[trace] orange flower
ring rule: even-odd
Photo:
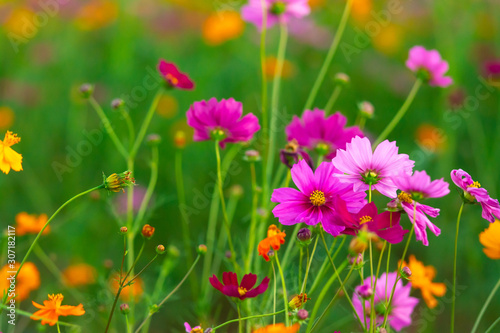
[[[269,325],[267,326],[253,331],[253,333],[296,333],[298,332],[300,328],[300,324],[297,323],[289,327],[286,327],[283,323],[279,323],[281,324]]]
[[[75,20],[76,24],[80,29],[85,30],[94,30],[102,28],[110,24],[115,21],[118,15],[118,7],[116,3],[112,1],[93,0],[81,7],[77,15]]]
[[[209,16],[205,21],[202,28],[203,38],[208,45],[219,45],[229,40],[238,38],[242,33],[244,29],[244,23],[239,13],[235,11],[220,11]]]
[[[142,229],[142,235],[147,239],[151,238],[154,234],[155,230],[156,229],[148,224],[145,224]]]
[[[19,302],[29,298],[30,292],[39,288],[40,286],[40,277],[39,272],[37,268],[33,263],[29,262],[25,262],[21,271],[17,277],[16,282],[15,289],[16,295],[17,293],[16,300]],[[9,278],[13,278],[15,274],[19,268],[20,264],[16,262],[13,269],[7,265],[3,266],[0,270],[0,295],[4,295],[4,293],[8,293],[8,289],[10,288],[10,282]],[[10,294],[8,299],[12,298]]]
[[[64,297],[62,294],[53,295],[55,294],[48,294],[48,300],[44,301],[44,306],[32,301],[32,304],[40,310],[36,311],[30,318],[36,320],[41,319],[41,325],[49,324],[51,326],[55,325],[58,320],[59,316],[70,316],[68,315],[80,316],[86,313],[81,302],[78,306],[62,305],[61,304]]]
[[[95,268],[89,265],[84,263],[79,263],[81,264],[77,264],[69,266],[62,272],[64,283],[68,286],[72,287],[86,285],[95,283],[97,274]]]
[[[21,138],[17,137],[17,134],[13,134],[11,131],[7,131],[4,140],[0,140],[0,170],[6,174],[8,174],[11,169],[15,171],[22,171],[22,155],[16,152],[10,147],[16,143],[20,142]]]
[[[426,124],[424,123],[419,126],[416,130],[415,135],[418,144],[427,150],[431,152],[438,152],[443,151],[446,147],[446,135],[443,130],[436,127],[430,124]]]
[[[6,129],[10,127],[13,124],[15,116],[13,110],[10,108],[5,106],[1,106],[0,109],[0,129]]]
[[[123,288],[120,294],[120,299],[126,302],[130,301],[133,298],[136,303],[140,297],[144,292],[142,279],[139,277],[133,281],[132,285],[127,287]],[[114,294],[116,294],[119,288],[118,274],[115,274],[111,280],[111,289]]]
[[[479,234],[479,238],[480,242],[486,247],[483,250],[488,257],[492,259],[500,259],[500,221],[496,219],[494,223],[490,223],[489,227]]]
[[[352,4],[351,11],[351,15],[358,25],[361,25],[365,24],[372,18],[370,14],[372,10],[373,6],[373,0],[354,0]]]
[[[259,255],[262,255],[265,260],[269,261],[268,253],[271,247],[275,250],[280,250],[280,245],[285,243],[285,236],[286,236],[285,232],[281,232],[277,227],[278,226],[274,225],[269,226],[267,233],[267,237],[260,242],[258,246],[258,251]]]
[[[29,214],[25,212],[21,212],[16,215],[16,232],[17,236],[22,236],[29,233],[38,234],[41,230],[45,224],[47,222],[48,218],[46,214],[42,214],[38,216],[33,214],[33,215]],[[50,230],[50,226],[47,226],[44,230],[42,234],[47,234]]]
[[[412,287],[416,289],[420,289],[423,297],[426,303],[429,308],[433,308],[437,305],[437,301],[434,296],[443,296],[446,292],[446,287],[444,283],[436,283],[432,282],[432,281],[436,274],[436,269],[432,266],[424,266],[424,264],[416,259],[414,255],[409,256],[409,264],[403,263],[403,267],[407,265],[410,269],[412,274],[410,278]]]
[[[272,80],[274,78],[277,64],[277,60],[278,59],[273,56],[268,56],[265,61],[265,75],[268,80]],[[281,76],[281,78],[288,78],[292,77],[295,71],[295,67],[294,66],[290,61],[286,60],[284,60]]]

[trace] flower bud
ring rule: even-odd
[[[334,82],[340,85],[346,86],[350,81],[350,77],[346,74],[344,73],[337,73],[334,77]]]
[[[164,253],[165,252],[165,248],[164,246],[160,244],[160,245],[157,246],[156,249],[157,254],[161,254],[160,255]]]
[[[242,197],[244,193],[243,187],[241,185],[237,184],[234,185],[230,187],[232,188],[229,189],[230,195],[238,198]]]
[[[311,240],[312,234],[311,230],[307,228],[302,228],[298,231],[297,235],[297,239],[301,244],[302,245],[306,245],[310,244]]]
[[[125,104],[123,100],[119,98],[115,98],[117,99],[113,99],[111,103],[111,107],[116,110],[124,106]]]
[[[179,130],[175,132],[174,139],[174,146],[180,149],[184,148],[186,144],[186,135],[184,131]]]
[[[292,310],[301,308],[310,298],[308,298],[306,293],[302,293],[297,295],[289,302],[289,309]]]
[[[120,305],[120,309],[121,313],[125,315],[129,313],[130,309],[129,310],[129,305],[125,303],[124,303]]]
[[[276,252],[272,249],[271,249],[267,252],[267,256],[270,258],[274,257],[275,253]]]
[[[201,255],[207,254],[206,253],[208,249],[206,245],[204,244],[200,244],[197,249],[197,253]]]
[[[87,99],[88,98],[91,96],[92,96],[94,88],[93,87],[91,84],[85,83],[86,84],[82,84],[79,88],[79,90],[83,98]]]
[[[349,263],[356,266],[358,265],[362,265],[363,263],[363,255],[362,253],[358,253],[358,254],[353,256],[349,254],[348,257]]]
[[[358,103],[358,109],[361,115],[367,118],[372,118],[374,114],[374,107],[370,102],[366,101],[361,101],[363,102]]]
[[[132,173],[130,171],[126,171],[119,174],[114,173],[107,177],[103,173],[103,187],[107,190],[113,192],[118,192],[121,190],[125,192],[124,188],[135,185],[135,179],[131,177]]]
[[[371,298],[373,294],[373,290],[369,284],[366,284],[359,286],[356,291],[359,296],[363,299],[369,299]]]
[[[349,251],[351,255],[356,256],[362,253],[367,249],[369,244],[362,237],[356,236],[351,241],[349,245]]]
[[[408,280],[410,280],[410,278],[412,275],[412,273],[409,267],[408,266],[404,266],[401,270],[400,274],[401,274],[402,277]]]
[[[229,259],[233,256],[232,255],[231,250],[230,252],[229,250],[225,252],[225,257]]]
[[[247,150],[243,159],[246,161],[251,162],[255,162],[260,161],[260,153],[256,150]]]
[[[120,233],[122,234],[126,234],[128,232],[128,228],[126,226],[122,226],[120,229]]]
[[[300,309],[297,313],[297,318],[300,320],[305,320],[307,319],[309,314],[308,315],[308,311],[304,309]]]
[[[206,333],[212,333],[213,329],[212,328],[208,328],[203,332]]]
[[[141,232],[143,237],[147,239],[150,239],[154,234],[155,230],[156,229],[148,224],[145,224],[143,227]]]
[[[161,136],[158,134],[154,133],[147,136],[146,141],[150,146],[154,146],[159,144],[161,141]]]

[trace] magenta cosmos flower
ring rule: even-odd
[[[306,161],[302,160],[293,166],[291,170],[292,179],[299,190],[288,188],[279,188],[274,190],[270,201],[279,203],[272,211],[275,217],[279,218],[279,222],[284,225],[290,225],[304,222],[308,225],[315,225],[321,222],[325,231],[337,237],[345,228],[345,226],[336,224],[335,211],[335,201],[339,198],[345,201],[348,212],[357,212],[365,203],[366,192],[353,192],[352,185],[342,183],[333,176],[337,171],[331,163],[325,162],[321,163],[314,173]]]
[[[481,187],[480,183],[472,180],[471,176],[466,172],[461,169],[451,171],[451,178],[454,183],[463,190],[462,196],[465,202],[470,203],[479,203],[482,208],[482,217],[492,223],[495,221],[495,217],[500,219],[500,208],[499,201],[490,197],[487,190]]]
[[[389,311],[388,318],[388,324],[398,332],[403,328],[409,326],[412,322],[411,316],[415,308],[419,301],[418,299],[410,296],[411,286],[410,282],[404,287],[401,280],[396,283],[397,277],[397,272],[387,274],[385,272],[377,281],[374,296],[374,310],[376,314],[376,321],[379,325],[383,323],[386,311]],[[363,285],[356,287],[352,299],[353,305],[358,315],[363,323],[367,323],[368,328],[370,324],[370,318],[371,306],[370,299],[363,300],[360,294],[363,294],[362,289],[372,285],[371,276],[364,280]],[[386,304],[386,299],[389,300],[395,282],[396,286],[392,301],[390,305]],[[365,311],[363,311],[363,302],[365,302]]]
[[[186,332],[187,333],[203,333],[203,330],[201,326],[191,327],[189,323],[185,322],[184,324]]]
[[[169,63],[162,59],[158,65],[158,69],[163,77],[164,77],[168,85],[171,87],[180,89],[191,90],[194,88],[194,84],[192,80],[188,76],[188,75],[183,73],[179,71],[176,65],[172,63]]]
[[[255,24],[260,31],[262,29],[263,21],[263,14],[262,1],[267,12],[266,18],[267,24],[267,28],[269,28],[281,21],[286,23],[293,18],[302,18],[310,13],[310,8],[307,0],[249,0],[248,4],[242,7],[242,17],[245,21]]]
[[[441,56],[437,50],[427,50],[421,46],[415,46],[409,50],[409,57],[406,62],[406,66],[412,71],[429,83],[429,85],[433,86],[446,87],[452,84],[453,80],[449,77],[443,75],[448,71],[449,67],[448,63],[441,58]]]
[[[407,214],[411,222],[415,224],[415,231],[416,239],[422,241],[424,245],[428,246],[428,241],[426,229],[428,227],[437,237],[441,233],[440,229],[430,222],[427,216],[428,215],[434,218],[438,216],[440,210],[420,203],[420,200],[428,198],[436,198],[445,196],[450,192],[448,183],[443,180],[443,178],[432,181],[425,171],[415,171],[413,175],[409,176],[404,174],[393,178],[394,183],[401,191],[395,200],[391,201],[392,205],[400,206]]]
[[[396,175],[403,174],[411,175],[414,164],[406,154],[398,154],[398,148],[395,142],[383,141],[377,147],[373,153],[372,151],[371,144],[368,138],[354,137],[351,142],[346,144],[346,150],[339,149],[336,155],[332,160],[333,165],[341,172],[335,176],[342,182],[352,183],[354,187],[354,191],[364,191],[369,190],[370,184],[372,190],[376,190],[388,197],[392,198],[396,197],[397,186],[394,183],[392,177]]]
[[[301,119],[295,115],[292,121],[285,129],[288,140],[296,139],[299,145],[315,151],[326,158],[331,160],[336,154],[337,149],[345,149],[347,143],[357,136],[363,137],[362,131],[357,127],[351,127],[345,128],[347,120],[345,116],[338,112],[326,118],[325,111],[317,109],[312,110],[306,110],[303,114]]]
[[[366,228],[367,231],[374,233],[379,237],[393,244],[400,243],[403,239],[408,230],[403,230],[400,224],[400,213],[385,211],[379,214],[376,206],[373,202],[367,204],[357,213],[349,213],[349,212],[344,201],[340,199],[335,203],[336,216],[339,220],[335,223],[340,225],[345,223],[345,229],[342,233],[344,234],[353,235],[357,234],[361,229]]]
[[[193,103],[187,113],[187,121],[188,125],[194,128],[194,141],[203,141],[213,139],[218,141],[223,149],[226,143],[242,142],[249,141],[260,128],[257,117],[251,113],[246,115],[241,118],[243,110],[242,103],[236,101],[232,98],[227,100],[223,99],[219,102],[215,97],[207,101],[201,101]]]
[[[257,296],[265,292],[268,288],[269,278],[265,277],[261,283],[261,284],[254,288],[253,288],[257,281],[257,275],[253,274],[245,274],[242,279],[240,285],[238,282],[237,274],[232,272],[223,272],[223,283],[220,282],[218,278],[214,275],[208,279],[213,287],[218,290],[226,296],[239,298],[241,300],[248,298],[252,298]]]

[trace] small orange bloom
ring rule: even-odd
[[[419,145],[431,152],[438,152],[443,151],[446,147],[446,142],[447,138],[443,130],[436,127],[430,124],[425,123],[416,128],[415,137]]]
[[[408,266],[410,269],[412,274],[410,278],[412,288],[420,289],[423,297],[426,303],[429,308],[433,308],[437,305],[437,301],[434,296],[443,296],[446,292],[446,287],[444,283],[436,283],[432,282],[436,274],[436,269],[432,266],[425,266],[422,262],[417,260],[413,254],[409,258],[409,265],[403,262],[403,266]]]
[[[370,14],[372,10],[373,6],[373,0],[354,0],[352,4],[351,11],[351,15],[358,25],[362,25],[367,23],[369,20],[373,19],[371,15]]]
[[[296,333],[298,332],[300,328],[300,324],[297,323],[289,327],[287,327],[282,323],[278,323],[280,324],[270,325],[256,330],[252,332],[255,333]]]
[[[10,127],[13,124],[15,116],[13,111],[11,108],[4,106],[0,106],[0,130],[6,129]]]
[[[86,313],[81,302],[78,306],[62,305],[61,304],[64,297],[62,294],[53,295],[55,294],[48,294],[48,300],[44,301],[44,306],[32,301],[32,304],[40,310],[36,311],[30,318],[36,320],[41,319],[41,325],[49,324],[51,326],[55,325],[58,320],[59,316],[70,316],[68,315],[80,316]]]
[[[118,15],[118,7],[116,3],[112,1],[100,0],[93,0],[81,7],[75,19],[76,24],[80,29],[85,30],[94,30],[102,28],[110,24],[115,21]]]
[[[156,229],[148,224],[145,224],[142,229],[142,235],[147,239],[151,238],[154,234],[155,230]]]
[[[17,137],[17,134],[13,134],[11,131],[7,131],[5,135],[4,140],[0,140],[0,170],[6,174],[8,174],[11,169],[15,171],[22,171],[22,155],[16,152],[10,147],[15,144],[20,142],[21,138]]]
[[[275,250],[279,250],[281,245],[285,243],[285,236],[286,236],[285,232],[281,232],[277,227],[278,226],[274,225],[269,226],[267,233],[267,238],[263,239],[258,245],[258,251],[259,255],[262,255],[265,260],[269,261],[268,251],[269,251],[271,247]]]
[[[41,230],[45,224],[47,222],[48,218],[46,214],[42,214],[38,216],[33,214],[29,214],[25,212],[21,212],[16,215],[16,232],[17,236],[22,236],[29,233],[34,234],[38,234]],[[50,226],[47,226],[44,230],[42,234],[47,234],[50,230]]]
[[[25,262],[21,271],[17,277],[16,281],[15,290],[17,295],[15,299],[19,302],[29,298],[30,292],[39,288],[40,286],[40,276],[39,272],[37,268],[33,263],[29,262]],[[19,268],[20,264],[16,262],[13,269],[7,265],[3,266],[0,270],[0,295],[4,295],[4,293],[8,293],[10,288],[10,281],[8,279],[13,277]],[[9,299],[12,298],[9,294]]]
[[[204,41],[210,45],[219,45],[227,41],[238,38],[243,32],[245,26],[238,11],[220,11],[209,16],[205,21],[202,29]]]
[[[265,61],[265,75],[268,80],[272,80],[274,78],[277,64],[278,63],[277,59],[273,56],[268,56]],[[284,79],[292,77],[295,71],[295,68],[293,64],[289,61],[285,59],[283,65],[281,76],[281,78],[285,78]]]
[[[64,283],[68,286],[72,287],[86,285],[95,283],[97,274],[96,270],[94,267],[84,263],[79,263],[81,264],[77,264],[69,266],[62,272]]]
[[[128,302],[133,298],[136,303],[144,292],[143,285],[144,285],[142,279],[139,277],[133,281],[132,285],[127,287],[123,288],[120,294],[120,299],[126,302]],[[118,274],[115,274],[111,280],[111,289],[114,294],[116,294],[119,288]]]
[[[479,239],[481,243],[485,247],[483,250],[488,257],[492,259],[500,259],[500,221],[496,219],[494,223],[490,223],[489,227],[479,234]]]

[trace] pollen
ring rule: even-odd
[[[363,216],[359,219],[359,221],[361,225],[365,223],[373,221],[372,217],[370,216],[365,216],[367,215]]]
[[[325,204],[326,200],[323,192],[318,190],[314,190],[310,196],[310,199],[311,203],[315,206],[320,206],[324,204]]]
[[[179,80],[171,74],[169,73],[165,75],[166,79],[173,85],[176,86],[179,82]]]
[[[398,197],[399,201],[404,202],[411,203],[413,202],[412,197],[412,195],[403,191],[402,192],[398,194]]]
[[[238,291],[240,296],[244,296],[248,291],[246,288],[240,287],[239,286]]]
[[[467,186],[467,187],[480,188],[481,186],[482,185],[478,182],[476,181],[475,180],[472,184]]]

